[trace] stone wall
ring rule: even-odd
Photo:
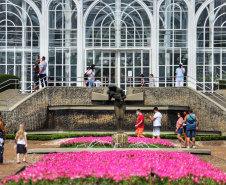
[[[77,130],[94,131],[92,130],[101,131],[107,131],[116,130],[115,117],[114,111],[104,110],[50,110],[48,116],[52,118],[48,120],[48,129],[60,129],[73,130]],[[175,129],[175,124],[177,120],[177,112],[179,111],[173,110],[164,110],[160,112],[163,114],[162,123],[162,130],[169,131],[169,130],[174,131]],[[125,114],[123,130],[130,131],[134,131],[135,129],[134,125],[135,125],[137,117],[134,109],[133,111],[127,110]],[[151,119],[150,121],[149,115],[153,115],[153,111],[141,110],[145,117],[145,130],[150,131],[153,129],[153,125]]]
[[[3,118],[7,125],[8,133],[16,133],[19,124],[25,124],[27,130],[36,130],[46,128],[63,128],[62,125],[65,125],[64,129],[80,129],[85,130],[87,127],[90,130],[97,128],[97,129],[108,130],[115,129],[114,119],[114,115],[113,111],[99,111],[95,112],[68,110],[60,110],[53,112],[48,112],[48,107],[53,106],[68,105],[83,105],[90,106],[95,104],[91,99],[92,92],[102,93],[106,92],[106,88],[67,87],[48,87],[42,89],[26,98],[25,98],[23,102],[15,106],[8,112],[3,112]],[[172,105],[177,106],[190,106],[198,117],[200,121],[200,131],[220,131],[224,134],[226,134],[226,110],[222,107],[201,93],[187,87],[176,88],[174,87],[156,87],[152,88],[129,88],[127,91],[134,94],[144,92],[144,106],[149,106],[153,105],[160,106]],[[174,130],[174,126],[176,119],[176,110],[174,111],[162,111],[163,115],[163,130]],[[134,112],[127,111],[125,119],[125,130],[131,130],[136,119]],[[147,115],[151,112],[144,112],[146,117],[146,128],[150,131],[152,128],[150,121]]]
[[[24,124],[27,130],[36,130],[46,128],[48,127],[47,122],[48,124],[48,106],[59,105],[92,105],[91,96],[92,92],[104,93],[104,88],[96,88],[70,87],[48,87],[40,90],[32,94],[24,99],[22,103],[15,104],[9,111],[2,112],[3,118],[7,126],[7,132],[12,134],[18,131],[19,124]]]

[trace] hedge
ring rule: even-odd
[[[110,133],[76,133],[73,133],[69,134],[61,134],[43,135],[27,135],[27,139],[30,140],[39,140],[41,141],[58,139],[63,138],[67,138],[84,137],[89,137],[91,136],[96,137],[100,137],[111,136],[114,134]],[[217,140],[226,140],[226,136],[196,136],[196,140],[202,141]],[[161,139],[177,139],[177,135],[172,135],[162,134],[160,135]],[[15,134],[7,134],[7,139],[13,139],[15,138]],[[152,134],[144,134],[145,138],[146,137],[152,138]],[[136,135],[134,134],[128,134],[128,136],[136,137]]]
[[[219,80],[220,86],[219,84],[219,89],[226,89],[226,80]]]
[[[20,78],[16,76],[12,75],[2,74],[0,74],[0,84],[6,81],[12,79],[18,79],[20,82]],[[5,83],[1,85],[0,86],[0,88],[3,87],[5,88],[0,89],[0,92],[2,92],[9,89],[15,89],[15,85],[14,84],[7,86],[6,85],[10,83],[14,83],[14,81],[10,81]],[[19,84],[18,85],[17,83],[16,88],[19,89]],[[5,86],[7,87],[4,87]]]

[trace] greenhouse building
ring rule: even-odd
[[[34,83],[34,64],[39,56],[45,56],[48,64],[48,74],[49,85],[70,86],[84,86],[84,74],[88,66],[95,64],[95,77],[102,81],[102,86],[113,82],[125,90],[130,86],[140,86],[140,74],[144,74],[144,78],[148,78],[150,73],[154,75],[156,82],[156,86],[174,86],[174,75],[179,63],[183,63],[186,73],[186,85],[196,88],[198,83],[202,83],[212,89],[219,79],[226,79],[226,0],[1,0],[0,5],[0,73],[16,75],[21,78],[21,88],[26,89]]]

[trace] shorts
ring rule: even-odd
[[[176,82],[175,86],[178,87],[183,87],[184,85],[184,81],[176,81]]]
[[[144,128],[137,128],[135,132],[136,135],[142,135],[144,130]]]
[[[182,135],[183,133],[183,128],[179,128],[177,134],[178,134]]]
[[[34,77],[34,83],[37,85],[39,85],[39,76],[35,74]]]
[[[160,136],[160,134],[161,126],[153,126],[153,135],[156,136]]]
[[[194,130],[187,130],[186,133],[187,137],[195,137],[196,135],[196,131]]]

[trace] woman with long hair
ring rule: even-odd
[[[6,126],[1,116],[1,112],[0,114],[0,165],[3,164],[3,157],[4,147],[4,143],[6,139]]]
[[[27,136],[26,138],[27,133],[25,132],[25,128],[23,124],[20,124],[19,129],[16,135],[15,139],[15,143],[17,146],[17,164],[20,164],[19,154],[23,154],[23,162],[26,163],[27,161],[26,162],[27,146]]]
[[[176,124],[176,131],[174,132],[177,132],[177,137],[179,141],[179,148],[181,148],[181,142],[185,143],[185,142],[181,137],[181,136],[183,133],[183,120],[184,122],[183,117],[183,113],[178,113],[178,120]]]

